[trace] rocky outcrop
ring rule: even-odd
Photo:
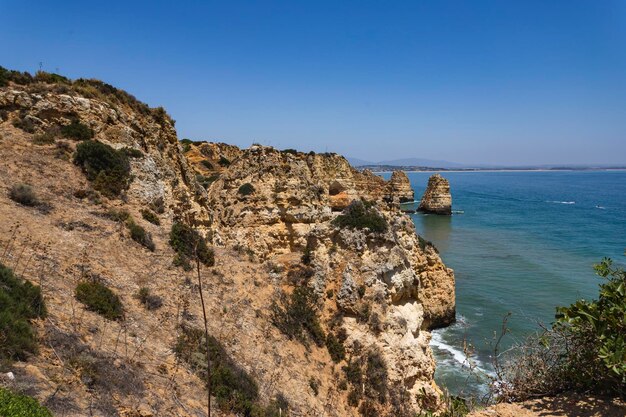
[[[450,192],[450,188],[448,180],[443,177],[439,174],[434,174],[429,179],[427,188],[424,193],[418,208],[418,211],[426,213],[445,215],[450,215],[452,212],[452,200]]]
[[[209,204],[214,221],[211,228],[215,245],[242,248],[258,260],[274,264],[285,257],[293,255],[300,257],[307,250],[311,272],[308,283],[323,300],[331,292],[337,296],[326,300],[323,307],[324,315],[331,318],[339,312],[344,316],[341,326],[348,332],[348,346],[357,341],[363,346],[375,346],[382,352],[388,367],[390,384],[396,391],[408,393],[407,404],[419,409],[416,399],[422,394],[436,403],[439,392],[433,381],[435,365],[429,345],[430,337],[428,329],[453,322],[455,301],[453,271],[444,266],[434,247],[420,243],[412,219],[399,211],[399,200],[413,198],[406,174],[398,172],[387,182],[367,171],[361,173],[351,168],[345,159],[337,155],[281,152],[270,147],[254,146],[246,151],[208,188]],[[373,234],[367,230],[337,228],[332,222],[350,202],[361,199],[373,202],[375,209],[388,223],[387,231]],[[361,316],[365,308],[381,322],[380,333],[372,332],[370,323]],[[254,192],[244,196],[239,189],[245,184],[250,184]]]
[[[410,202],[414,202],[414,191],[411,185],[408,177],[404,171],[393,171],[390,181],[390,187],[395,195],[398,196],[400,203]]]
[[[149,112],[141,113],[126,105],[112,103],[99,99],[84,98],[69,91],[62,94],[44,89],[39,85],[32,86],[14,86],[0,90],[0,108],[8,122],[14,125],[27,126],[29,131],[37,136],[74,122],[79,122],[89,127],[93,133],[93,139],[107,144],[117,149],[130,148],[141,152],[141,158],[131,158],[133,179],[125,197],[148,206],[160,202],[167,203],[175,216],[184,217],[199,226],[208,222],[208,212],[204,206],[206,202],[206,191],[196,182],[194,173],[180,150],[175,129],[172,121],[164,112],[157,115]],[[76,142],[65,141],[71,150]]]

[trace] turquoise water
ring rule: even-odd
[[[536,330],[538,322],[549,324],[554,316],[555,306],[568,304],[579,298],[595,298],[600,280],[594,276],[593,264],[606,256],[621,264],[626,263],[626,171],[598,172],[559,172],[447,172],[442,174],[450,181],[455,215],[450,217],[418,214],[412,215],[418,233],[435,244],[447,265],[455,270],[457,299],[457,324],[434,332],[432,345],[438,362],[436,380],[455,394],[475,394],[485,390],[484,381],[468,375],[464,369],[463,340],[469,341],[474,347],[475,365],[490,373],[494,334],[500,330],[504,316],[511,313],[508,323],[509,334],[504,342],[505,347]],[[423,193],[430,173],[408,173],[417,198]]]

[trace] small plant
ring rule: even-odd
[[[151,294],[149,288],[145,287],[141,287],[135,296],[148,310],[154,310],[159,308],[163,305],[163,301],[161,297]]]
[[[32,319],[47,317],[47,312],[40,288],[17,277],[12,270],[0,264],[0,364],[5,361],[24,360],[28,354],[35,353],[37,349],[37,342],[35,332],[30,323]]]
[[[308,346],[308,338],[312,339],[315,344],[319,346],[323,345],[326,339],[324,332],[320,324],[316,306],[317,298],[311,288],[304,286],[294,288],[294,290],[290,296],[283,294],[271,304],[272,322],[277,328],[291,339],[295,339]]]
[[[215,262],[213,250],[209,248],[204,238],[194,229],[180,222],[175,222],[172,226],[170,233],[170,238],[169,243],[176,253],[175,264],[181,266],[186,269],[190,266],[189,262],[197,258],[200,262],[206,266],[213,266]]]
[[[121,149],[121,153],[122,152],[130,158],[137,159],[142,158],[144,155],[142,151],[138,149],[129,147],[125,147]]]
[[[110,208],[104,214],[103,212],[103,216],[107,218],[116,222],[121,223],[126,222],[131,217],[129,212],[128,211],[124,209],[120,209]]]
[[[309,382],[309,386],[315,396],[318,396],[319,392],[319,387],[320,383],[316,378],[312,377],[310,377]]]
[[[380,233],[387,230],[387,222],[377,211],[371,203],[364,202],[359,200],[355,200],[345,209],[343,213],[337,216],[332,222],[333,225],[343,228],[366,229],[370,230],[371,232]]]
[[[206,189],[214,182],[219,178],[219,174],[214,174],[210,176],[205,176],[200,174],[196,174],[196,179],[200,185],[201,185]]]
[[[17,128],[23,130],[24,132],[31,133],[35,133],[35,125],[31,119],[26,117],[20,117],[18,118],[13,120],[12,125]]]
[[[210,362],[210,378],[211,387],[219,408],[224,411],[246,416],[254,416],[253,411],[258,408],[258,386],[252,377],[243,369],[237,365],[227,353],[220,342],[209,334],[208,347]],[[183,327],[177,341],[174,351],[179,358],[188,364],[192,370],[204,381],[208,380],[208,368],[206,359],[207,345],[204,330]]]
[[[294,149],[289,148],[281,151],[282,153],[296,155],[298,154],[298,151]]]
[[[210,170],[212,170],[214,169],[213,164],[209,161],[210,160],[205,159],[201,160],[201,164],[206,168]]]
[[[239,187],[238,192],[240,195],[247,196],[253,194],[255,191],[255,189],[253,185],[249,183],[245,183]]]
[[[141,212],[142,218],[151,223],[155,225],[160,225],[160,220],[158,216],[155,213],[148,209],[142,209]]]
[[[78,283],[75,289],[75,295],[76,299],[85,305],[88,309],[97,313],[110,320],[120,320],[123,316],[123,309],[121,301],[116,294],[103,284],[97,281],[89,280]]]
[[[60,134],[60,130],[57,126],[53,126],[41,134],[35,135],[33,138],[33,143],[38,145],[53,144]]]
[[[107,196],[111,197],[118,196],[123,191],[127,189],[131,178],[128,157],[124,152],[118,151],[107,145],[97,141],[84,141],[77,146],[74,162],[81,167],[88,179],[93,182],[94,188]]]
[[[46,408],[40,405],[36,399],[23,395],[13,393],[4,388],[0,388],[0,416],[21,417],[52,417],[52,413]]]
[[[231,161],[225,157],[224,156],[220,156],[220,159],[218,160],[218,164],[223,167],[228,167],[231,163]]]
[[[155,251],[155,245],[153,241],[150,233],[146,231],[143,227],[135,223],[132,218],[127,220],[127,226],[130,232],[130,235],[132,239],[148,249],[153,252]]]
[[[345,359],[345,348],[342,340],[333,333],[329,333],[326,338],[326,346],[332,360],[336,363],[338,363]]]
[[[35,207],[41,204],[33,189],[30,185],[24,184],[17,184],[12,186],[9,193],[9,197],[14,201],[22,205],[31,207]]]
[[[65,138],[74,140],[79,141],[84,141],[92,139],[94,135],[93,129],[82,123],[77,120],[73,120],[69,125],[65,125],[60,128],[60,132]]]

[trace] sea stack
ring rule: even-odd
[[[398,196],[400,203],[410,202],[414,201],[414,191],[411,186],[410,181],[408,177],[404,171],[397,170],[393,172],[389,183],[390,185],[391,191],[394,196]]]
[[[434,174],[429,179],[427,188],[423,195],[419,206],[418,211],[426,213],[445,215],[451,215],[452,197],[451,199],[450,188],[448,180],[443,177],[439,174]]]

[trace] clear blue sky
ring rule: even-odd
[[[626,1],[599,0],[437,1],[229,1],[213,2],[171,1],[0,1],[0,66],[34,72],[42,61],[44,69],[73,77],[95,77],[127,90],[152,106],[163,105],[176,120],[180,138],[219,140],[243,146],[258,142],[284,148],[336,152],[363,159],[376,160],[415,157],[470,163],[520,164],[567,163],[626,163]]]

